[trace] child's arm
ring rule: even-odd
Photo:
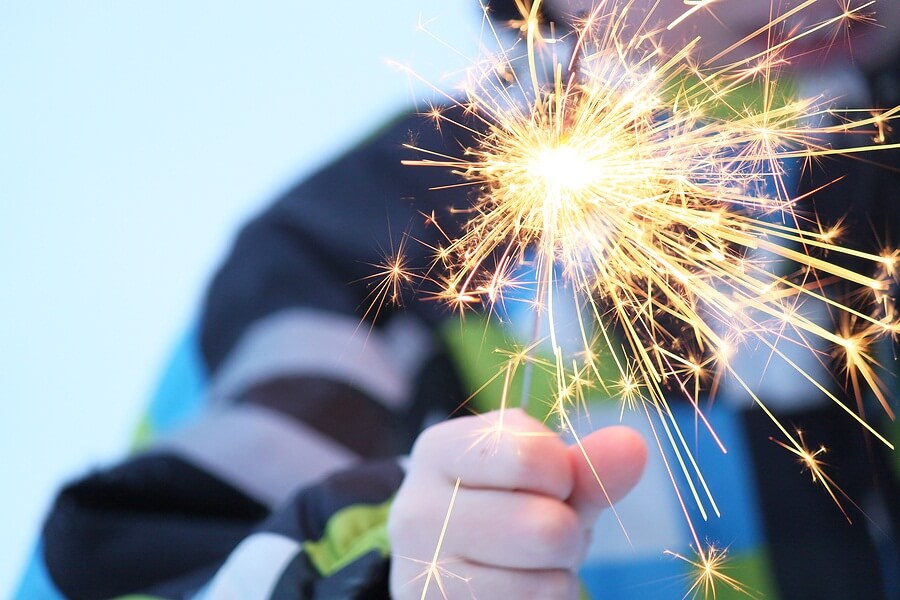
[[[431,561],[457,476],[462,482],[439,558],[450,598],[474,596],[480,598],[572,597],[577,589],[574,573],[583,557],[593,521],[608,502],[578,449],[565,446],[557,435],[517,410],[506,412],[503,437],[476,437],[499,418],[499,413],[458,419],[433,426],[420,436],[405,476],[394,460],[364,462],[306,487],[266,515],[266,507],[204,470],[160,448],[67,486],[59,496],[44,529],[43,550],[50,576],[67,598],[109,597],[139,591],[149,596],[182,597],[202,591],[210,597],[279,598],[289,593],[305,598],[384,597],[387,593],[387,559],[390,554],[393,591],[396,598],[419,597],[425,580],[417,578]],[[647,452],[641,439],[630,429],[616,427],[600,430],[582,441],[613,502],[625,494],[639,478]],[[446,573],[472,578],[467,583]]]

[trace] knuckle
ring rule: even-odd
[[[539,477],[546,478],[551,476],[558,477],[563,475],[562,470],[569,466],[564,462],[565,456],[564,447],[558,447],[547,438],[535,437],[524,437],[517,440],[515,451],[510,453],[510,468],[514,470],[517,476],[521,476],[525,481]]]
[[[583,535],[578,517],[572,509],[559,501],[551,507],[544,506],[539,510],[531,511],[532,517],[528,519],[527,524],[528,531],[526,535],[531,539],[534,548],[538,550],[549,567],[569,568],[575,566],[582,551]]]
[[[398,544],[402,544],[405,532],[409,530],[410,526],[410,520],[406,512],[398,510],[392,507],[388,515],[387,526],[388,537],[392,546],[397,549]]]
[[[387,525],[388,535],[392,545],[403,545],[411,535],[413,535],[423,527],[426,516],[421,509],[421,503],[415,502],[409,493],[403,493],[402,489],[392,504],[388,514]]]
[[[555,439],[536,437],[520,439],[514,452],[510,452],[504,464],[507,474],[519,488],[532,490],[561,499],[567,498],[571,493],[574,483],[574,477],[564,444]]]
[[[438,426],[432,426],[420,433],[413,445],[410,455],[412,461],[420,459],[429,452],[432,447],[438,444],[437,439],[439,435]]]
[[[530,591],[533,595],[532,597],[550,600],[572,600],[578,597],[579,592],[579,588],[576,576],[571,571],[565,570],[552,570],[544,573],[539,577]]]
[[[526,482],[542,476],[543,467],[541,457],[535,448],[535,444],[531,443],[524,443],[519,445],[515,452],[509,452],[506,461],[509,464],[504,465],[504,469],[509,477],[518,482]]]

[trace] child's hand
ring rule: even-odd
[[[625,427],[610,427],[597,431],[581,441],[607,492],[608,500],[578,447],[567,447],[557,434],[517,409],[503,413],[503,433],[498,435],[499,412],[447,421],[427,429],[415,443],[406,477],[393,504],[389,519],[389,533],[393,554],[390,579],[392,598],[420,598],[458,477],[461,481],[429,588],[428,598],[578,598],[577,571],[584,557],[595,521],[602,509],[624,496],[638,481],[646,460],[646,445],[637,433]]]

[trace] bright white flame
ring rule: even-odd
[[[553,146],[546,146],[540,149],[529,165],[528,171],[532,173],[533,181],[542,182],[546,187],[546,192],[568,194],[578,193],[588,187],[599,175],[597,161],[591,161],[584,153],[569,145],[564,143]]]

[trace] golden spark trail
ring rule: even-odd
[[[422,600],[426,598],[431,582],[434,579],[439,587],[443,596],[447,598],[441,576],[441,569],[438,561],[446,532],[460,486],[461,481],[458,477],[455,482],[451,498],[442,526],[438,541],[436,545],[433,557],[426,570],[426,575],[421,596]]]
[[[413,146],[424,157],[406,164],[454,170],[473,193],[465,228],[436,253],[435,264],[445,270],[437,296],[459,311],[479,304],[493,314],[508,296],[520,292],[523,282],[511,275],[517,265],[532,264],[536,339],[545,321],[552,357],[542,366],[555,372],[554,412],[567,427],[582,387],[598,387],[618,394],[625,410],[639,410],[672,451],[666,464],[680,501],[684,485],[703,516],[719,510],[668,404],[671,395],[681,393],[719,444],[700,407],[701,394],[726,376],[734,379],[772,420],[785,449],[801,458],[837,503],[836,486],[800,437],[792,435],[738,373],[728,357],[737,346],[756,345],[789,364],[881,442],[892,447],[883,435],[783,351],[782,344],[800,344],[821,362],[834,353],[858,402],[869,391],[892,414],[872,346],[900,329],[886,296],[897,275],[897,253],[871,254],[843,246],[812,215],[800,211],[785,174],[790,163],[897,148],[884,134],[900,117],[900,106],[881,111],[833,111],[825,98],[799,99],[777,70],[790,60],[791,44],[866,19],[870,1],[823,20],[787,29],[789,20],[823,0],[806,0],[785,13],[773,9],[769,23],[707,60],[698,59],[699,37],[671,50],[661,42],[663,32],[676,29],[700,10],[713,11],[726,2],[692,0],[681,17],[654,30],[651,11],[634,25],[634,0],[600,0],[572,34],[572,56],[562,61],[557,54],[565,43],[539,31],[540,0],[521,5],[527,75],[520,78],[521,63],[514,50],[479,64],[460,101],[444,96],[465,111],[465,119],[453,119],[437,108],[429,113],[438,125],[449,123],[474,133],[477,143],[456,157]],[[719,571],[724,552],[702,545],[692,525],[699,575],[691,590],[714,595],[716,581],[742,591],[742,586]],[[563,295],[576,298],[582,347],[573,358],[559,344],[554,305]],[[525,350],[513,353],[502,373],[505,407],[511,378],[521,365],[528,380],[538,339]],[[376,298],[390,297],[405,276],[399,262],[387,264]],[[721,61],[761,34],[769,39],[766,48],[730,62]],[[864,302],[848,303],[836,295],[836,279],[865,291]],[[805,308],[826,307],[842,325],[828,328],[804,314]],[[869,262],[872,272],[857,272],[840,264],[843,256]],[[613,381],[601,377],[600,359],[614,363],[619,376]]]

